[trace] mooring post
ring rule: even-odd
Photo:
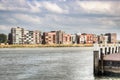
[[[115,53],[117,53],[117,46],[115,49]]]
[[[93,61],[94,64],[94,68],[93,66],[94,70],[94,76],[97,76],[99,73],[99,51],[94,51],[93,54],[94,58],[93,56],[94,60],[93,58],[94,62]]]
[[[105,55],[107,55],[107,48],[105,46]]]
[[[111,52],[111,47],[109,47],[108,50],[108,54],[112,53]]]
[[[114,52],[114,48],[112,48],[112,55]]]
[[[103,59],[104,55],[101,51],[100,56],[101,54],[100,59],[101,57],[100,62],[100,68],[101,70],[100,69],[102,75],[104,72],[104,60]]]
[[[120,53],[120,45],[118,48],[118,53]]]

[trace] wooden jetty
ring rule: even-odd
[[[93,67],[94,65],[94,74],[95,76],[99,75],[103,75],[107,73],[107,74],[112,73],[113,75],[116,74],[120,74],[120,45],[118,44],[95,44],[94,47],[95,48],[93,52],[94,57],[92,58],[94,58],[93,63],[94,63]]]

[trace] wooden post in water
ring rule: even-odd
[[[120,53],[120,45],[118,48],[118,53]]]
[[[105,55],[107,55],[107,48],[105,46]]]
[[[100,69],[102,75],[104,72],[104,60],[103,59],[104,55],[101,51],[100,56],[101,54],[100,59],[101,57],[100,62],[100,68],[101,70]]]
[[[112,55],[114,52],[114,48],[112,48]]]
[[[117,46],[115,49],[115,53],[117,53]]]
[[[111,47],[109,47],[108,50],[108,54],[112,53],[111,52]]]
[[[94,60],[93,58],[94,62],[93,61],[94,64],[94,76],[97,76],[99,73],[99,51],[94,51],[93,54],[94,58],[93,56]]]

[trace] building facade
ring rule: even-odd
[[[71,35],[69,34],[64,33],[66,32],[60,31],[53,31],[49,32],[44,32],[43,35],[43,44],[71,44]]]
[[[106,44],[108,43],[108,36],[107,36],[103,34],[102,34],[98,36],[98,43],[101,44],[101,43]]]
[[[9,33],[8,39],[9,44],[89,44],[100,43],[98,44],[102,43],[106,44],[107,43],[116,43],[117,41],[117,37],[116,33],[108,33],[99,35],[91,34],[84,33],[80,34],[68,34],[62,31],[61,30],[57,31],[44,32],[42,36],[41,33],[41,32],[37,30],[35,31],[26,30],[23,28],[18,27],[16,28],[11,28],[11,33]]]
[[[79,35],[77,35],[77,40],[78,44],[89,44],[98,43],[98,36],[94,34],[91,34],[83,33]]]
[[[108,43],[116,43],[117,41],[117,37],[116,33],[107,33],[104,35],[108,36]]]
[[[98,43],[98,36],[95,34],[93,34],[93,43]]]
[[[63,37],[65,33],[66,32],[64,32],[60,30],[58,31],[56,31],[56,39],[57,39],[56,43],[59,44],[63,44]]]
[[[93,44],[94,39],[94,35],[92,34],[86,34],[86,39],[85,43],[88,44]]]
[[[11,33],[9,35],[9,40],[10,44],[40,44],[41,42],[41,32],[39,31],[34,31],[24,30],[23,28],[17,27],[18,28],[13,28],[11,29]]]
[[[77,35],[78,40],[77,38],[78,42],[77,40],[78,44],[85,44],[86,43],[86,39],[87,39],[85,32],[84,34]]]
[[[19,27],[15,28],[12,28],[11,31],[11,41],[12,39],[11,43],[14,44],[23,44],[23,35],[24,29]]]
[[[107,34],[102,34],[98,36],[98,41],[99,45],[101,43],[107,44],[108,43],[116,43],[117,41],[117,37],[116,33],[105,33]]]
[[[77,44],[77,34],[72,34],[71,37],[71,43],[73,44]]]
[[[56,31],[53,31],[49,32],[44,32],[43,35],[43,44],[56,44]]]
[[[63,36],[63,44],[72,44],[71,35],[70,34],[66,34],[66,32]]]
[[[42,42],[42,36],[40,31],[36,30],[34,31],[33,32],[33,40],[35,44],[41,44]]]

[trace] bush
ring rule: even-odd
[[[4,34],[0,34],[0,43],[6,43],[7,41],[7,36]]]

